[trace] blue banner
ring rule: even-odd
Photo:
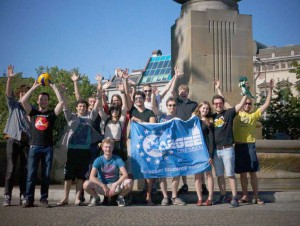
[[[187,121],[183,121],[177,118],[163,123],[139,123],[131,122],[131,166],[134,179],[172,177],[179,176],[192,175],[211,170],[211,167],[208,161],[209,155],[206,147],[201,128],[201,122],[198,117],[194,116]]]

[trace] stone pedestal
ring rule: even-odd
[[[248,15],[241,15],[238,11],[238,5],[232,1],[209,1],[199,0],[181,1],[177,0],[178,3],[182,3],[181,14],[171,29],[172,65],[179,65],[184,71],[184,78],[180,79],[176,86],[185,83],[189,84],[191,92],[191,99],[196,101],[203,100],[211,101],[212,96],[215,94],[213,79],[218,78],[221,82],[223,92],[230,103],[234,105],[240,101],[241,97],[240,93],[241,91],[238,85],[238,80],[240,75],[247,76],[251,87],[253,83],[252,53],[253,51],[252,26],[252,17]]]

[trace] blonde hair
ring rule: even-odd
[[[201,119],[201,115],[200,108],[204,105],[208,105],[209,109],[209,111],[207,115],[207,116],[204,117],[207,119],[203,120],[205,124],[206,123],[208,125],[212,123],[213,122],[212,117],[212,109],[209,102],[207,101],[201,101],[198,106],[193,113],[195,115]]]
[[[113,147],[114,143],[113,139],[112,139],[108,137],[108,138],[103,139],[101,145],[100,144],[101,148],[102,148],[104,144],[111,144]]]

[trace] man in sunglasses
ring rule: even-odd
[[[235,173],[240,174],[240,179],[243,195],[239,202],[240,203],[248,203],[248,182],[247,173],[251,174],[250,175],[251,181],[251,185],[253,190],[254,196],[253,203],[256,204],[263,205],[264,203],[258,196],[258,182],[256,172],[259,171],[259,164],[258,159],[256,154],[255,139],[255,132],[257,120],[261,117],[262,113],[268,108],[271,102],[272,92],[274,84],[272,79],[269,84],[269,91],[265,103],[259,108],[255,112],[250,113],[252,106],[252,100],[248,97],[243,107],[239,112],[239,113],[234,120],[234,128],[235,150]]]
[[[226,172],[226,176],[229,178],[229,182],[232,193],[232,199],[229,207],[238,207],[239,205],[237,198],[237,187],[235,174],[234,170],[235,164],[235,154],[233,146],[234,142],[233,131],[233,122],[234,118],[237,114],[242,108],[247,98],[244,95],[240,102],[234,107],[227,109],[225,107],[225,101],[222,95],[214,95],[212,101],[212,103],[216,113],[213,114],[214,126],[214,134],[215,138],[216,150],[214,158],[214,166],[216,174],[221,195],[215,203],[221,204],[227,202],[226,190],[226,186],[224,174],[224,170]]]

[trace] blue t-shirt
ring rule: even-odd
[[[108,160],[106,160],[103,154],[102,156],[98,157],[94,162],[92,166],[98,170],[98,176],[97,176],[100,181],[105,184],[110,184],[116,182],[119,178],[119,174],[120,168],[124,166],[125,164],[122,159],[118,156],[116,155],[112,155],[112,158]]]

